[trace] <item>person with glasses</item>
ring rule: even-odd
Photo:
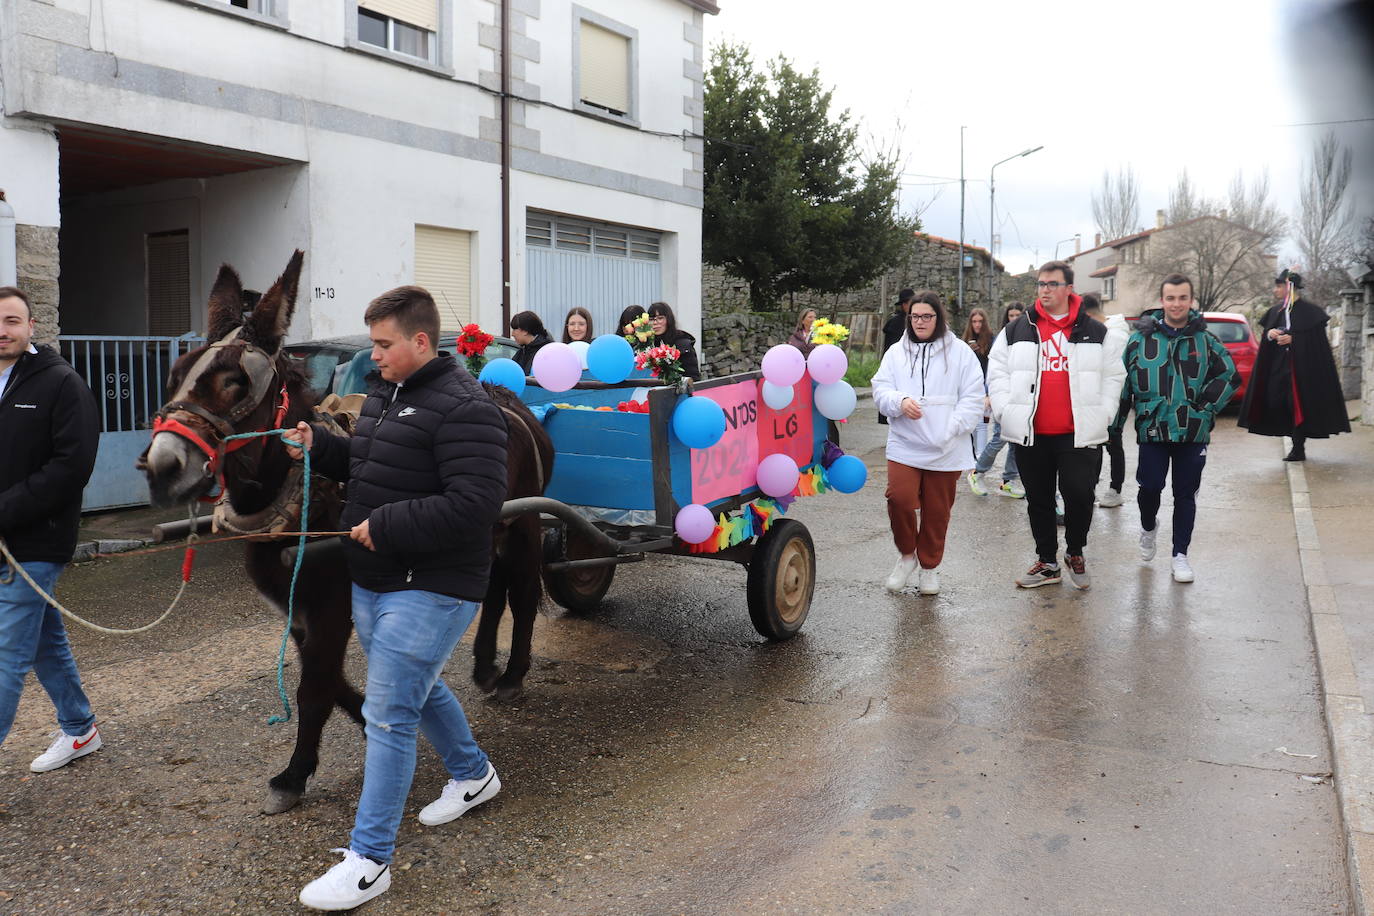
[[[874,405],[890,422],[886,449],[888,478],[886,496],[893,539],[901,556],[884,584],[893,593],[902,590],[916,572],[919,593],[926,596],[939,593],[938,567],[942,559],[948,525],[958,482],[972,459],[966,438],[981,421],[984,409],[984,382],[979,360],[970,346],[952,333],[938,294],[925,290],[912,298],[906,330],[899,342],[887,350],[872,381]]]
[[[1028,518],[1037,554],[1036,562],[1015,582],[1018,587],[1032,588],[1063,581],[1058,559],[1058,533],[1055,518],[1055,491],[1063,496],[1065,527],[1065,560],[1072,586],[1083,590],[1091,586],[1084,555],[1108,428],[1115,414],[1125,372],[1122,356],[1126,334],[1121,327],[1110,329],[1087,315],[1073,289],[1073,268],[1064,261],[1049,261],[1038,270],[1038,299],[1026,313],[998,336],[989,359],[988,384],[993,416],[1000,420],[1003,437],[1012,444],[1025,488]]]

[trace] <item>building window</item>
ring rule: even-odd
[[[627,120],[634,119],[636,104],[636,31],[590,11],[574,7],[576,26],[574,37],[575,84],[577,93],[577,107],[585,112]]]
[[[1104,279],[1103,288],[1103,297],[1104,301],[1109,301],[1115,299],[1116,295],[1116,277],[1108,277]]]
[[[429,62],[434,62],[435,40],[438,16],[437,0],[361,0],[357,7],[357,34],[358,42]]]
[[[274,4],[273,0],[218,0],[229,6],[248,11],[259,13],[266,16],[270,16],[274,15]]]
[[[472,265],[471,261],[472,233],[468,231],[429,226],[417,225],[415,229],[415,242],[414,283],[430,292],[439,310],[441,330],[457,331],[472,320]]]
[[[177,337],[190,331],[190,263],[188,229],[147,234],[145,242],[148,335],[156,337]]]

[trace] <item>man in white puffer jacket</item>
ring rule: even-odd
[[[1073,268],[1063,261],[1050,261],[1038,271],[1038,299],[1028,311],[998,335],[990,354],[987,378],[992,413],[1001,423],[1002,437],[1014,447],[1026,494],[1028,516],[1038,559],[1015,584],[1027,588],[1061,582],[1054,503],[1056,490],[1064,497],[1065,559],[1072,585],[1083,590],[1091,585],[1084,557],[1102,459],[1102,450],[1126,374],[1122,356],[1127,335],[1122,327],[1110,329],[1086,314],[1072,288]]]
[[[937,566],[941,562],[949,519],[959,480],[974,461],[970,433],[983,420],[983,373],[974,351],[951,332],[938,294],[925,290],[913,300],[904,334],[885,354],[872,382],[875,407],[890,420],[886,453],[888,473],[887,502],[892,533],[900,558],[886,582],[887,589],[900,592],[919,565],[918,588],[922,595],[939,593]]]

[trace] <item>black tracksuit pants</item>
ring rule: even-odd
[[[1065,524],[1065,555],[1083,555],[1094,507],[1096,486],[1100,475],[1102,459],[1102,446],[1075,448],[1073,433],[1059,435],[1039,435],[1032,446],[1013,445],[1026,495],[1028,517],[1039,560],[1048,563],[1056,563],[1058,550],[1058,535],[1055,514],[1055,489],[1063,495]]]

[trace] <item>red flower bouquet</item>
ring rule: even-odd
[[[666,344],[639,351],[635,356],[635,366],[640,369],[648,368],[653,376],[662,380],[666,385],[675,386],[683,379],[684,375],[680,360],[680,351],[676,348]]]
[[[456,340],[456,348],[461,356],[465,357],[468,370],[474,376],[479,375],[486,361],[484,353],[494,340],[494,336],[484,331],[474,322],[463,327]]]

